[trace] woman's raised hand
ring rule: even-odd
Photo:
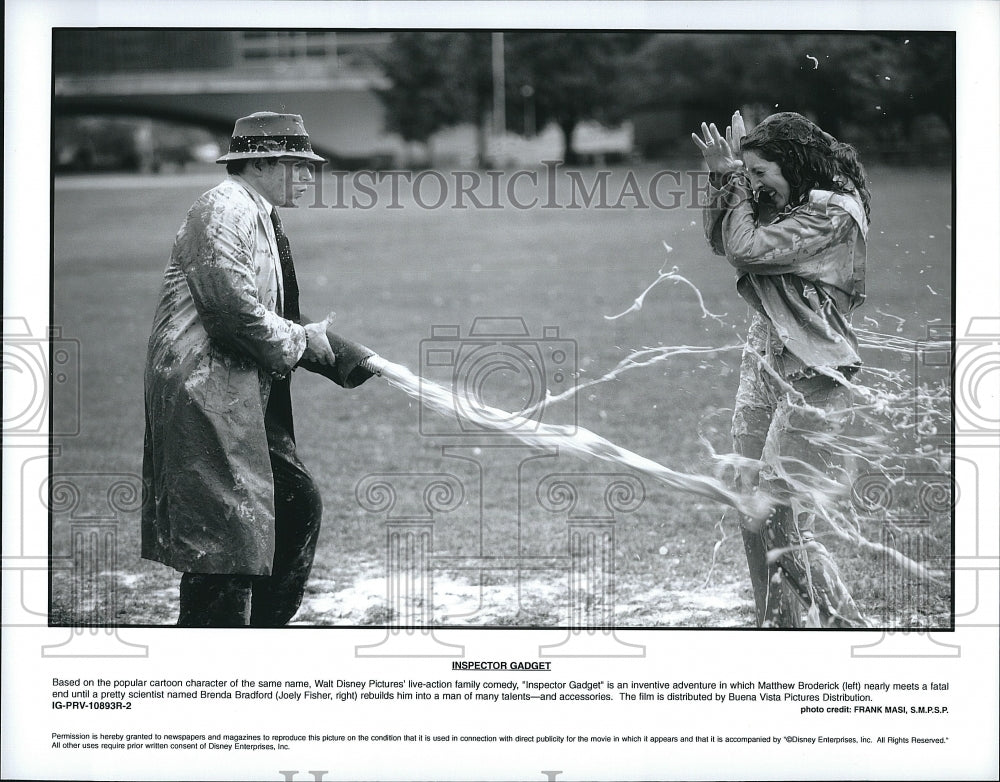
[[[708,124],[703,122],[701,126],[702,136],[692,132],[692,139],[701,152],[711,173],[724,174],[737,170],[742,167],[742,162],[734,152],[728,138],[732,138],[734,134],[731,127],[727,129],[727,139],[723,138],[714,123]],[[742,128],[742,118],[739,123]],[[741,134],[737,139],[742,138]]]
[[[731,120],[732,124],[726,130],[726,139],[734,155],[738,157],[741,153],[741,146],[742,138],[746,136],[746,130],[744,122],[739,110],[735,110]]]

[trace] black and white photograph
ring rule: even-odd
[[[80,432],[54,462],[72,476],[100,471],[141,478],[139,524],[126,509],[114,536],[115,566],[89,603],[72,604],[75,570],[53,573],[52,622],[195,626],[374,625],[942,628],[951,626],[951,387],[947,367],[918,361],[929,346],[950,350],[953,226],[954,36],[947,33],[790,34],[562,31],[59,30],[53,31],[54,322],[81,341],[80,387],[54,399],[53,423],[79,414]],[[73,517],[98,515],[58,472],[53,473],[53,557],[72,557]]]
[[[796,3],[542,3],[521,18],[504,4],[209,2],[201,19],[154,2],[147,16],[114,3],[94,11],[57,2],[8,7],[10,57],[33,57],[32,91],[6,80],[7,158],[23,164],[6,178],[4,350],[4,658],[32,660],[24,677],[5,661],[4,778],[507,779],[863,778],[995,778],[997,582],[998,329],[996,286],[996,49],[996,5],[972,2],[907,16],[893,2],[854,5]],[[21,171],[35,186],[10,188]]]

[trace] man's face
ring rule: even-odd
[[[313,179],[312,165],[307,161],[294,158],[280,158],[275,161],[265,160],[261,162],[257,186],[262,195],[275,206],[292,206],[305,193]]]

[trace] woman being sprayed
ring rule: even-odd
[[[705,211],[705,233],[715,254],[725,255],[739,273],[737,289],[753,312],[743,357],[733,423],[734,446],[737,453],[762,465],[758,476],[742,469],[741,483],[755,483],[779,502],[762,526],[742,519],[743,535],[756,605],[759,627],[792,627],[801,625],[800,600],[816,622],[828,627],[868,627],[827,549],[815,538],[815,520],[851,483],[834,441],[850,416],[851,394],[847,383],[862,364],[848,315],[864,300],[865,240],[868,228],[869,200],[864,171],[852,146],[839,142],[800,114],[784,112],[769,116],[747,136],[738,111],[723,139],[715,125],[702,125],[702,135],[691,134],[710,169],[710,202]]]

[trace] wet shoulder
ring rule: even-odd
[[[862,231],[866,231],[867,221],[862,203],[854,193],[842,193],[826,190],[814,189],[810,191],[806,208],[815,213],[824,215],[833,218],[837,216],[849,215]]]
[[[188,215],[188,222],[190,227],[208,228],[214,225],[225,224],[238,233],[249,233],[255,225],[257,208],[252,197],[243,186],[232,180],[224,180],[220,184],[206,192],[193,204]]]

